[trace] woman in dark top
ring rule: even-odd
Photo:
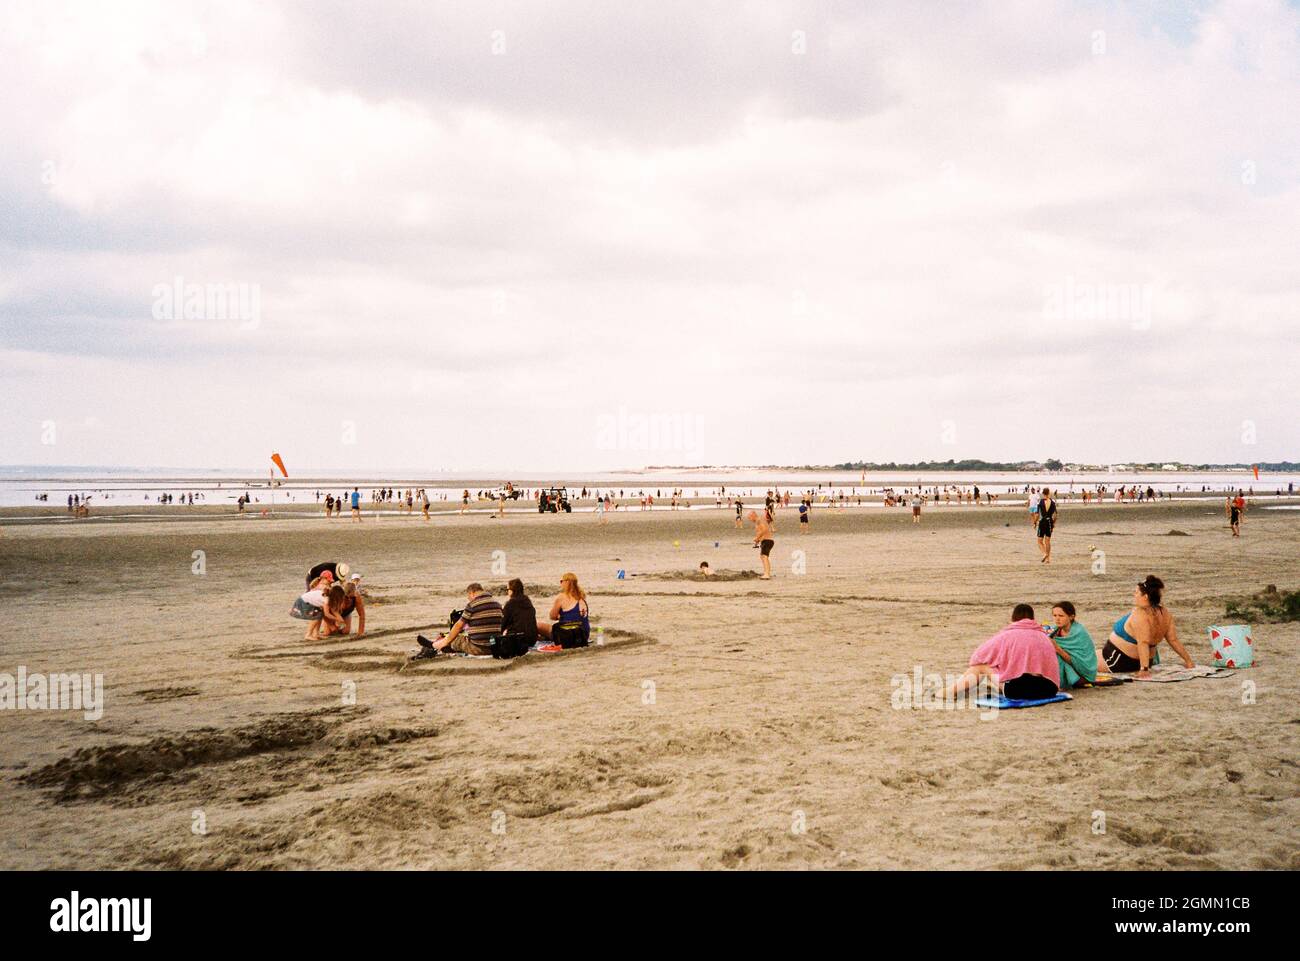
[[[308,573],[306,580],[308,589],[312,589],[317,579],[327,572],[331,575],[331,580],[336,583],[346,584],[350,573],[350,568],[348,564],[339,562],[324,562],[314,566]]]
[[[513,639],[524,649],[531,647],[536,643],[538,634],[536,612],[533,604],[526,594],[521,579],[515,578],[508,581],[508,598],[503,608],[502,635]]]
[[[1057,503],[1048,488],[1044,488],[1038,510],[1038,517],[1036,534],[1040,550],[1043,554],[1041,562],[1050,564],[1051,548],[1051,539],[1057,512]]]
[[[586,595],[579,585],[576,574],[568,571],[561,576],[561,592],[557,594],[549,611],[550,621],[537,623],[538,633],[549,643],[559,643],[557,632],[564,632],[564,646],[587,646],[590,633],[590,627]]]

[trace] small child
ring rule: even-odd
[[[292,617],[309,621],[310,625],[304,638],[306,640],[316,640],[319,636],[320,625],[324,617],[324,612],[327,602],[324,589],[317,587],[305,592],[295,601],[290,613]]]

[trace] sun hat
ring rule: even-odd
[[[336,571],[337,577],[341,580],[346,579],[350,573],[350,568],[348,564],[343,562],[341,562],[336,565]]]

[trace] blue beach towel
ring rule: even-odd
[[[1012,699],[999,695],[995,698],[987,695],[979,696],[974,703],[979,707],[1001,709],[1012,709],[1029,708],[1073,699],[1069,693],[1061,692],[1051,698],[1026,700]]]

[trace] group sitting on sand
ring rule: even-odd
[[[520,578],[511,579],[507,586],[508,596],[504,607],[477,581],[466,586],[466,608],[452,613],[450,631],[431,640],[423,635],[416,636],[421,649],[410,658],[416,660],[454,654],[511,658],[533,651],[552,652],[589,645],[590,625],[587,597],[574,573],[567,572],[561,576],[559,592],[554,597],[546,620],[539,619]]]
[[[1051,608],[1055,627],[1049,630],[1037,622],[1033,608],[1027,603],[1017,604],[1011,613],[1011,623],[977,648],[970,658],[968,670],[945,692],[948,700],[983,683],[994,683],[1005,697],[1016,700],[1039,700],[1053,697],[1062,689],[1096,682],[1099,660],[1092,637],[1076,619],[1076,608],[1070,601],[1060,601]],[[1115,622],[1113,630],[1101,653],[1101,660],[1113,674],[1147,671],[1153,663],[1159,663],[1158,645],[1166,640],[1188,669],[1196,665],[1179,640],[1172,613],[1162,603],[1163,581],[1151,574],[1134,588],[1132,610]]]
[[[304,639],[313,640],[334,635],[351,633],[351,617],[354,612],[358,618],[356,637],[364,636],[366,620],[364,597],[360,587],[361,575],[351,573],[347,563],[326,562],[312,567],[307,576],[307,589],[295,602],[290,612],[293,617],[309,621],[309,626]]]
[[[553,599],[546,619],[539,619],[520,578],[509,580],[504,607],[478,582],[467,585],[465,608],[452,612],[449,631],[431,640],[423,635],[416,636],[421,647],[412,660],[455,654],[474,656],[515,657],[531,651],[550,652],[589,646],[591,630],[587,596],[574,573],[567,572],[561,576],[560,589]],[[359,617],[354,637],[364,636],[366,619],[364,595],[360,587],[361,575],[352,573],[348,564],[333,561],[315,565],[307,575],[305,592],[295,599],[290,616],[310,622],[304,640],[352,634],[351,618],[354,613]]]

